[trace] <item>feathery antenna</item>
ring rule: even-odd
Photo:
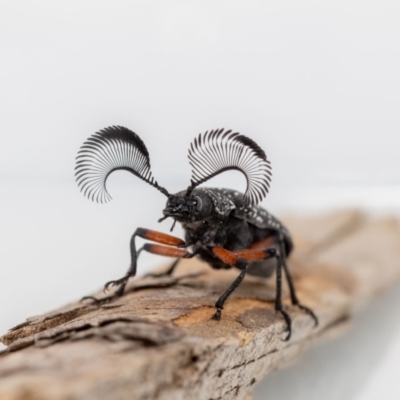
[[[190,145],[188,157],[192,170],[191,184],[186,191],[188,196],[194,188],[215,176],[225,171],[234,169],[240,171],[246,176],[247,186],[244,196],[244,204],[249,205],[253,205],[258,203],[265,197],[268,192],[271,179],[271,166],[264,151],[251,139],[238,133],[234,133],[230,130],[224,132],[224,129],[217,129],[203,134],[199,134]]]
[[[117,170],[126,170],[132,173],[139,178],[156,188],[168,197],[169,193],[166,189],[158,185],[157,181],[153,178],[150,168],[150,160],[148,151],[144,143],[138,135],[125,127],[119,126],[111,126],[100,131],[91,136],[82,146],[76,158],[76,180],[81,190],[87,197],[98,202],[108,202],[112,197],[108,192],[106,186],[106,180],[111,173]]]

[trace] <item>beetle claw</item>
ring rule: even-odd
[[[215,320],[219,321],[221,318],[221,309],[219,308],[218,307],[215,313],[212,318],[214,320]]]
[[[281,313],[286,323],[286,327],[287,335],[283,340],[283,341],[287,341],[290,339],[292,331],[292,322],[290,317],[285,311],[281,310],[276,310]]]
[[[120,279],[107,282],[104,287],[104,293],[107,290],[109,290],[109,288],[115,286],[119,286],[126,283],[129,278],[129,276],[126,276]]]
[[[314,325],[315,327],[318,326],[319,323],[318,318],[315,314],[311,309],[300,304],[297,304],[298,307],[305,312],[311,316],[314,321]]]
[[[105,292],[110,289],[110,287],[114,286],[116,283],[116,281],[111,281],[107,282],[104,286],[104,288],[103,292]]]
[[[112,295],[99,299],[92,296],[85,296],[79,301],[90,300],[94,302],[92,304],[100,305],[99,306],[109,302],[113,300],[116,296],[114,293],[113,295]]]

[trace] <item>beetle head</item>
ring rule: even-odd
[[[190,195],[186,195],[186,190],[169,196],[164,210],[163,211],[164,217],[171,217],[180,222],[191,222],[203,220],[212,215],[213,211],[213,203],[207,194],[203,190],[199,189],[193,191]]]

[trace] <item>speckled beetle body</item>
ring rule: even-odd
[[[180,222],[185,232],[185,240],[164,233],[138,227],[130,240],[131,264],[125,276],[120,279],[108,282],[104,287],[117,286],[116,293],[102,299],[90,298],[99,304],[123,295],[128,279],[136,275],[138,255],[143,251],[176,258],[169,269],[161,275],[172,274],[181,259],[198,256],[215,269],[237,268],[241,271],[238,276],[219,298],[215,304],[216,311],[213,318],[219,321],[226,300],[248,274],[265,278],[276,272],[276,287],[275,310],[283,316],[287,327],[286,341],[291,337],[291,318],[282,305],[282,274],[286,275],[292,304],[300,308],[310,315],[317,325],[318,319],[312,310],[300,304],[286,260],[294,247],[290,233],[282,223],[258,204],[268,193],[271,177],[271,167],[264,151],[252,140],[246,136],[219,129],[198,135],[190,145],[188,157],[192,170],[191,182],[186,190],[172,195],[153,178],[150,168],[150,160],[148,150],[138,135],[126,128],[119,126],[113,126],[96,133],[85,142],[77,156],[76,178],[81,190],[90,198],[99,202],[108,202],[111,198],[106,188],[106,180],[112,172],[122,169],[130,172],[158,190],[168,198],[160,222],[168,218],[173,218],[172,232],[176,222]],[[197,187],[215,176],[227,170],[237,170],[245,175],[247,185],[245,193],[229,189]],[[137,251],[135,240],[137,236],[155,243],[147,243]]]
[[[230,189],[214,188],[198,188],[194,193],[204,192],[212,200],[214,208],[214,215],[208,220],[202,221],[202,226],[206,225],[208,229],[201,229],[199,234],[197,225],[192,226],[188,223],[182,223],[185,233],[185,242],[200,246],[198,256],[211,265],[214,269],[225,269],[231,267],[201,248],[201,244],[222,247],[230,251],[234,251],[248,248],[252,245],[264,239],[281,236],[284,244],[286,256],[290,254],[293,248],[292,238],[286,227],[276,218],[261,206],[255,206],[241,207],[243,197],[242,193]],[[267,260],[249,262],[248,274],[263,277],[270,277],[275,269],[276,260],[267,259]],[[277,243],[270,246],[277,248]]]

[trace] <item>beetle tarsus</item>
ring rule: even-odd
[[[285,320],[286,324],[286,331],[288,332],[286,337],[282,340],[287,341],[290,339],[292,331],[292,325],[291,318],[288,313],[281,309],[282,310],[276,310],[281,313]]]
[[[115,294],[102,298],[98,299],[98,298],[91,296],[84,296],[80,301],[90,300],[94,302],[91,304],[95,304],[99,306],[110,302],[118,296]]]
[[[219,321],[221,318],[221,313],[222,309],[221,308],[217,308],[215,313],[211,319]]]
[[[127,275],[117,280],[110,281],[105,284],[104,287],[104,291],[111,289],[109,288],[115,286],[120,286],[126,283],[131,276],[132,275]]]
[[[297,304],[297,308],[298,307],[305,312],[311,316],[314,321],[315,327],[318,326],[319,322],[318,318],[315,314],[311,309],[300,304]]]

